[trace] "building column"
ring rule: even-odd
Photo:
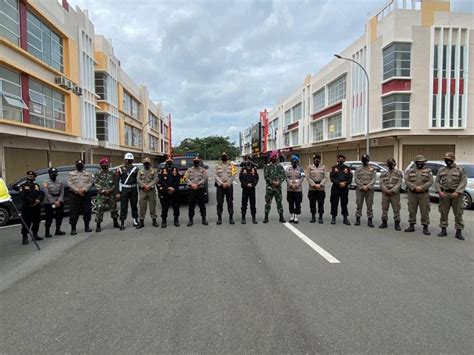
[[[5,182],[6,180],[6,179],[5,172],[6,174],[5,165],[5,159],[4,146],[4,142],[2,137],[0,137],[0,177],[4,178]]]

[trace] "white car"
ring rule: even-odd
[[[369,164],[372,167],[376,170],[376,176],[375,189],[379,190],[380,188],[380,176],[382,172],[387,171],[388,171],[388,167],[386,163],[378,162],[374,162],[370,161]],[[356,169],[362,166],[362,162],[360,161],[346,161],[345,164],[349,166],[353,174],[354,174]],[[355,189],[356,187],[355,179],[353,178],[352,182],[349,187],[351,189]]]

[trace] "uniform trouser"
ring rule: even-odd
[[[80,210],[83,214],[83,218],[85,223],[89,223],[91,219],[91,196],[88,191],[83,197],[73,193],[70,193],[70,216],[69,223],[75,227],[79,218]]]
[[[56,229],[59,230],[61,226],[63,218],[64,212],[64,206],[62,202],[61,205],[58,207],[53,208],[53,204],[44,204],[45,214],[45,229],[50,229],[53,219],[55,219],[56,225]]]
[[[287,201],[289,204],[289,210],[290,214],[295,214],[300,215],[301,213],[301,204],[303,197],[303,195],[301,191],[287,191]]]
[[[218,215],[222,215],[223,210],[224,198],[225,197],[227,203],[227,207],[229,215],[233,215],[234,211],[233,204],[233,186],[231,186],[226,189],[222,188],[223,187],[218,186],[216,191],[217,205],[217,213]]]
[[[120,221],[125,221],[127,217],[128,213],[128,206],[129,200],[131,206],[132,218],[138,218],[138,210],[137,206],[138,200],[138,192],[137,188],[128,188],[122,187],[121,195],[120,216]]]
[[[170,205],[173,209],[173,214],[175,218],[178,218],[180,214],[180,203],[179,196],[177,191],[176,191],[171,194],[165,193],[164,194],[160,196],[160,202],[162,209],[161,217],[165,219],[168,217],[168,213]]]
[[[98,194],[96,200],[96,211],[95,222],[98,223],[102,223],[103,219],[104,212],[109,211],[111,212],[111,217],[115,219],[116,218],[118,218],[118,212],[116,203],[115,196],[106,196]]]
[[[193,218],[195,214],[195,207],[197,203],[199,205],[200,213],[203,218],[206,217],[205,195],[205,191],[204,188],[200,188],[196,190],[190,189],[189,192],[188,213],[189,218]]]
[[[154,188],[147,191],[141,189],[139,195],[139,203],[140,209],[139,213],[140,219],[144,219],[146,214],[148,203],[150,207],[150,215],[152,219],[156,219],[157,218],[156,207],[157,202],[156,193],[156,189]]]
[[[281,188],[274,188],[270,186],[266,186],[265,203],[265,213],[267,214],[270,212],[272,199],[275,198],[275,201],[277,205],[277,210],[279,214],[283,214],[282,197],[282,193]]]
[[[325,197],[326,195],[324,190],[309,190],[308,193],[309,202],[311,214],[316,214],[317,210],[321,217],[324,213],[324,205]],[[317,209],[316,208],[316,201],[317,203]]]
[[[38,233],[40,223],[41,219],[41,209],[40,205],[36,205],[38,206],[22,208],[21,211],[22,217],[26,225],[22,225],[21,234],[22,232],[23,237],[27,237],[28,233],[28,229],[26,228],[31,228],[33,235],[37,235]]]
[[[248,202],[250,202],[250,207],[251,215],[254,216],[256,215],[256,188],[254,187],[243,187],[242,190],[241,211],[242,215],[245,215],[247,210]]]
[[[463,213],[462,202],[462,193],[457,198],[453,198],[451,193],[445,193],[445,197],[440,198],[439,208],[440,216],[440,227],[444,228],[448,227],[448,217],[450,208],[452,208],[454,214],[455,220],[455,229],[464,229],[463,216],[462,218]]]
[[[420,209],[421,217],[421,225],[429,225],[430,221],[429,217],[430,209],[430,201],[428,192],[420,193],[415,193],[409,190],[408,195],[408,202],[409,218],[408,222],[411,224],[416,224],[416,217],[418,208]]]
[[[367,217],[369,218],[373,218],[373,208],[374,190],[362,191],[357,188],[356,193],[356,217],[361,217],[362,215],[362,211],[363,205],[365,200],[367,212]]]
[[[330,198],[331,206],[331,216],[336,217],[338,213],[338,207],[339,201],[340,199],[341,209],[341,213],[342,215],[347,217],[348,215],[348,211],[347,207],[348,203],[348,195],[349,191],[348,187],[344,188],[340,188],[337,184],[333,184],[331,188],[331,194]]]
[[[396,222],[400,222],[400,212],[401,208],[400,199],[400,192],[399,192],[392,195],[387,195],[384,193],[382,193],[382,220],[388,220],[388,213],[390,205],[392,206],[394,217],[394,221]]]

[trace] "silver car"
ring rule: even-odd
[[[462,205],[464,209],[466,209],[474,207],[473,203],[474,193],[474,164],[465,162],[456,162],[456,164],[463,167],[467,175],[468,182],[462,198],[463,198]],[[445,162],[441,160],[430,160],[426,162],[425,167],[431,169],[434,177],[436,180],[436,176],[440,168],[445,166]],[[437,195],[435,183],[430,188],[430,197],[436,199],[440,197]],[[405,170],[405,173],[413,167],[415,163],[411,162]]]
[[[380,176],[382,172],[387,171],[388,171],[388,167],[386,163],[378,162],[372,162],[372,161],[368,164],[376,170],[376,179],[375,186],[374,186],[376,190],[380,190]],[[349,166],[353,174],[357,168],[362,166],[362,162],[360,161],[346,161],[345,164]],[[349,187],[350,189],[354,189],[356,188],[355,179],[353,179],[352,182]]]

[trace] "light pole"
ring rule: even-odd
[[[349,58],[342,57],[342,56],[338,54],[334,54],[335,57],[339,59],[349,61],[356,64],[357,65],[362,69],[365,75],[367,83],[366,102],[366,108],[367,112],[366,121],[366,154],[369,155],[370,144],[369,133],[369,81],[369,77],[367,72],[363,66],[358,62]]]

